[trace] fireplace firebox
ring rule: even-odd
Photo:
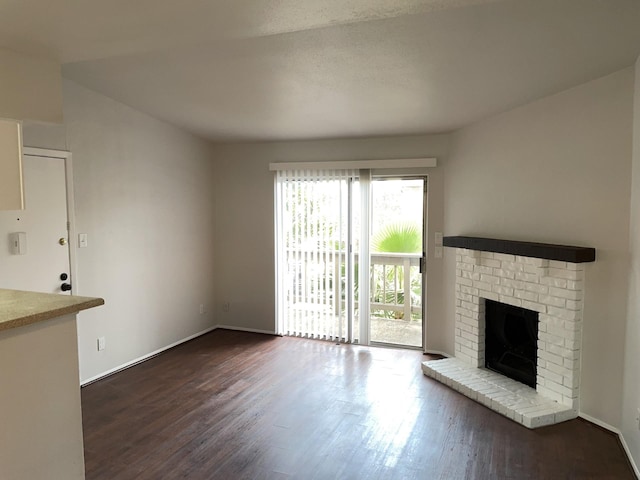
[[[486,367],[536,389],[538,322],[538,313],[531,310],[486,299],[485,304],[485,363]]]

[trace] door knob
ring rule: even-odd
[[[61,237],[58,241],[59,244],[63,246],[67,244],[67,239],[63,237]]]
[[[67,283],[62,283],[61,288],[62,291],[67,291],[71,290],[72,287],[71,284]]]

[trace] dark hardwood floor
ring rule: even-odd
[[[419,363],[427,358],[417,351],[359,347],[310,340],[217,330],[136,366],[83,388],[82,401],[87,480],[168,479],[517,479],[635,479],[616,436],[580,419],[536,430],[528,430],[422,375]]]

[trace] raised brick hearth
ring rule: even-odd
[[[455,358],[424,362],[423,372],[500,413],[530,428],[561,422],[577,416],[579,405],[580,355],[584,290],[584,264],[485,251],[457,248],[456,253],[456,286]],[[484,368],[485,298],[539,312],[537,370],[536,389],[531,388]]]

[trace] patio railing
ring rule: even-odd
[[[372,270],[370,291],[371,295],[370,301],[372,316],[374,316],[376,311],[393,312],[396,318],[401,314],[401,318],[411,319],[413,314],[421,315],[421,293],[420,254],[382,253],[371,253],[371,266]]]
[[[299,311],[317,312],[333,306],[334,316],[339,316],[345,305],[344,289],[346,272],[344,252],[336,251],[314,252],[287,252],[289,296],[289,304]],[[372,316],[409,319],[415,317],[420,318],[422,310],[421,293],[420,254],[382,253],[371,253],[370,295],[370,308]],[[356,309],[358,305],[358,290],[356,282]],[[359,255],[354,255],[357,269]]]

